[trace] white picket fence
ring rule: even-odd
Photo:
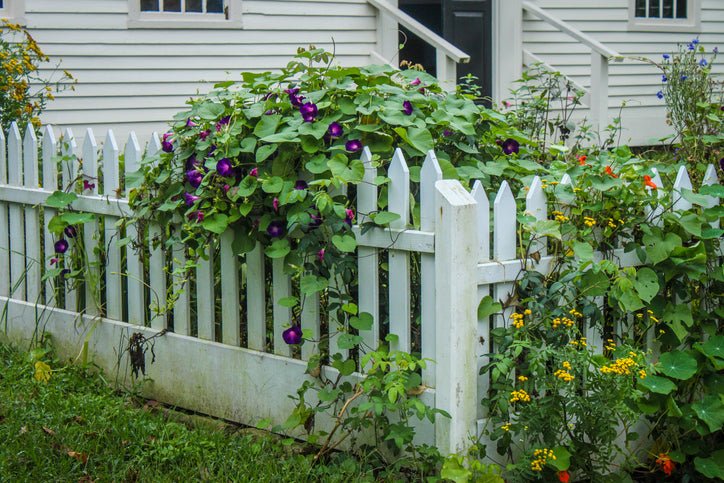
[[[118,240],[137,237],[135,226],[121,227],[116,222],[130,213],[119,165],[120,148],[110,130],[100,151],[94,133],[88,129],[80,149],[69,129],[59,142],[51,125],[44,127],[40,144],[31,129],[22,137],[14,123],[5,138],[0,130],[0,307],[4,307],[4,333],[14,340],[29,340],[41,329],[53,335],[60,354],[73,357],[84,343],[96,363],[110,371],[129,367],[125,350],[131,333],[140,332],[148,339],[172,323],[172,331],[154,339],[155,362],[147,364],[146,395],[177,405],[248,424],[267,418],[281,424],[294,406],[286,396],[293,393],[305,377],[306,361],[316,350],[315,343],[305,343],[297,354],[280,337],[292,319],[291,310],[278,302],[297,291],[279,259],[265,259],[262,246],[239,258],[232,250],[233,232],[223,233],[188,278],[175,274],[173,269],[184,266],[188,254],[184,246],[175,246],[171,255],[150,241],[163,235],[161,227],[149,226],[146,242],[150,253],[147,264],[130,243],[119,247]],[[516,216],[518,211],[510,186],[504,181],[491,206],[481,183],[477,181],[471,194],[455,180],[442,180],[442,172],[432,150],[422,166],[419,196],[421,230],[410,229],[410,173],[401,151],[397,150],[388,168],[388,211],[401,215],[389,228],[374,228],[364,233],[355,225],[358,242],[359,310],[374,315],[374,330],[364,334],[366,344],[374,347],[381,336],[380,320],[389,319],[389,331],[400,338],[395,347],[409,352],[413,344],[412,299],[419,299],[421,356],[436,361],[423,373],[424,401],[452,415],[418,427],[419,441],[436,444],[443,452],[461,450],[486,421],[479,402],[489,388],[488,378],[477,375],[492,347],[490,329],[508,324],[511,308],[503,315],[477,320],[477,306],[482,297],[491,293],[494,299],[506,301],[521,270],[548,271],[553,259],[540,244],[541,261],[518,259]],[[82,235],[90,263],[104,252],[103,269],[88,270],[82,293],[51,279],[41,284],[55,240],[46,227],[54,212],[43,204],[54,190],[71,185],[76,180],[74,209],[97,214],[97,221],[85,225]],[[357,189],[358,222],[366,222],[365,215],[377,210],[377,173],[368,150],[362,153],[366,176]],[[329,327],[330,352],[346,352],[336,346],[337,328],[333,320],[325,324],[319,297],[307,297],[301,317],[301,324],[319,341],[323,327]],[[126,174],[137,170],[144,153],[151,156],[161,148],[155,132],[143,148],[133,132],[122,149]],[[527,193],[525,211],[539,219],[547,219],[548,202],[539,178],[534,179]],[[683,167],[673,188],[674,209],[687,209],[691,205],[675,193],[692,186]],[[420,253],[420,294],[411,293],[411,253]],[[167,282],[177,297],[171,317],[163,309]],[[638,265],[637,255],[618,250],[614,258],[624,265]],[[387,295],[380,292],[380,263],[387,257]],[[703,183],[717,184],[716,170],[710,165]],[[601,335],[589,329],[589,342],[601,348]],[[660,188],[661,205],[666,205],[668,195]],[[96,185],[83,192],[82,179]],[[329,427],[330,421],[315,421],[317,428]],[[103,297],[96,293],[100,285],[106,287]],[[215,286],[216,265],[221,281]],[[664,185],[658,176],[654,180],[659,188]],[[95,250],[102,239],[102,251]]]

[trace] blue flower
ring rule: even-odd
[[[661,78],[662,83],[666,83],[667,81],[668,80],[666,75],[662,75],[662,80]]]
[[[670,59],[670,55],[666,53],[665,52],[662,56],[664,60],[666,60]]]
[[[680,78],[681,81],[686,81],[688,78],[688,76],[684,75],[683,74]]]
[[[688,50],[691,51],[695,51],[696,49],[696,47],[694,43],[693,42],[688,44]]]
[[[697,45],[699,43],[699,39],[698,38],[694,38],[691,42],[693,45]]]
[[[708,64],[707,60],[702,58],[699,62],[699,65],[702,67],[706,67]]]
[[[718,54],[719,52],[719,51],[718,47],[714,47],[712,51],[714,54]]]
[[[658,91],[656,94],[656,97],[659,99],[663,99],[664,97],[664,95],[662,91]]]

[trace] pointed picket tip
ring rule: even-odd
[[[153,156],[158,153],[161,149],[161,142],[157,132],[154,131],[152,134],[147,147],[147,156]]]
[[[140,165],[141,151],[137,137],[134,131],[131,131],[125,146],[124,155],[126,172],[133,172],[139,169]]]
[[[711,185],[718,184],[718,177],[716,169],[713,164],[709,164],[706,170],[702,181],[702,185]]]
[[[426,179],[433,184],[437,181],[443,178],[443,174],[435,153],[434,150],[429,150],[424,161],[422,165],[421,172],[421,179],[424,183]]]
[[[372,161],[372,154],[369,148],[370,147],[365,146],[363,149],[360,159],[365,165],[370,164]]]
[[[397,174],[397,173],[409,175],[409,168],[407,164],[403,154],[400,148],[396,148],[392,159],[389,168],[390,177],[392,177],[393,173]]]
[[[63,131],[63,135],[64,141],[68,143],[71,147],[76,147],[76,143],[74,135],[71,129],[72,128],[65,128]]]
[[[533,180],[526,195],[526,201],[533,200],[537,196],[542,195],[542,183],[540,177],[536,175]]]
[[[10,126],[8,133],[8,135],[10,138],[14,137],[18,140],[22,139],[21,138],[20,132],[16,121],[13,121]]]
[[[9,164],[9,173],[18,174],[17,180],[16,178],[10,179],[11,183],[14,181],[19,183],[19,174],[20,172],[18,166],[20,165],[22,158],[22,140],[17,123],[13,121],[8,132],[7,147],[7,152]]]
[[[489,209],[489,199],[484,187],[480,180],[475,180],[471,193],[473,197],[479,205],[485,209]]]
[[[116,153],[118,152],[118,148],[115,137],[112,130],[109,129],[106,136],[104,143],[104,154],[108,149]]]
[[[24,137],[23,138],[24,146],[28,148],[28,145],[32,143],[33,144],[37,143],[37,137],[35,133],[35,130],[30,126],[32,125],[28,125],[25,131]]]
[[[692,184],[686,167],[682,165],[678,170],[676,179],[674,185],[674,190],[680,190],[684,188],[692,190]]]
[[[507,181],[503,181],[499,189],[494,202],[494,206],[498,206],[509,205],[512,201],[513,207],[515,204],[515,200],[513,194]]]
[[[48,124],[43,127],[42,134],[43,144],[49,143],[50,144],[56,144],[56,139],[53,126]]]
[[[92,128],[87,128],[83,144],[83,151],[93,150],[97,150],[97,144]]]

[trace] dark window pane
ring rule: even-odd
[[[663,3],[663,7],[662,18],[667,18],[669,19],[674,18],[674,0],[664,0]]]
[[[164,0],[164,11],[167,12],[181,12],[181,0]]]
[[[223,13],[224,5],[224,1],[222,0],[207,0],[207,10],[206,8],[207,13]]]
[[[0,0],[0,8],[3,8],[4,4],[3,6],[3,0]]]
[[[185,6],[186,10],[186,12],[203,12],[202,5],[202,0],[186,0]]]
[[[688,17],[687,12],[687,0],[677,0],[676,9],[676,18],[680,18],[684,19]]]
[[[159,11],[159,0],[141,0],[141,11]]]
[[[659,0],[650,0],[648,17],[651,18],[660,18],[661,14],[660,16]]]
[[[645,18],[646,16],[646,0],[636,0],[635,9],[635,16],[637,17],[641,17]]]

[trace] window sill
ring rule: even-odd
[[[129,29],[238,29],[243,29],[243,24],[241,20],[211,19],[183,19],[173,18],[167,19],[153,18],[149,19],[139,18],[128,20],[127,25]]]
[[[701,28],[700,23],[689,20],[681,21],[666,19],[637,19],[628,21],[628,31],[657,32],[678,32],[701,33]]]

